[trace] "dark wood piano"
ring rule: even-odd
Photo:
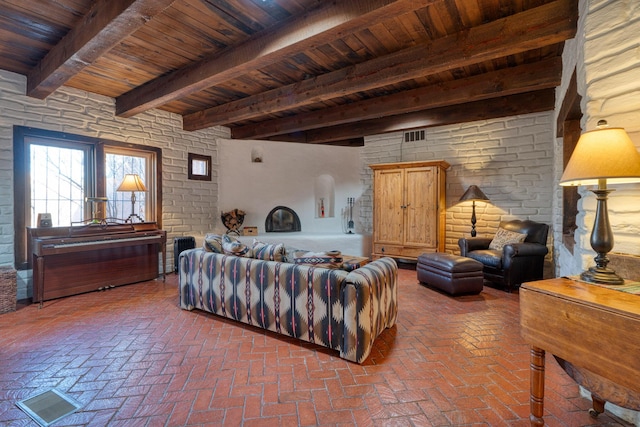
[[[166,271],[166,231],[159,229],[155,223],[128,223],[124,224],[91,224],[79,226],[38,228],[28,228],[33,271],[33,302],[39,302],[41,306],[43,301],[111,287],[154,279],[160,275],[159,254],[162,253],[162,272]]]

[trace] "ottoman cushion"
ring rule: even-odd
[[[483,273],[483,265],[478,261],[468,258],[445,253],[428,253],[419,256],[416,268],[418,280],[424,283],[453,295],[470,294],[476,294],[482,291],[484,282]]]

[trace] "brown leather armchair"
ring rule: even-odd
[[[489,245],[493,239],[480,237],[462,238],[458,241],[462,256],[474,259],[483,264],[483,273],[485,280],[504,286],[510,292],[513,287],[528,281],[539,280],[543,278],[544,260],[548,250],[546,245],[549,225],[528,220],[513,220],[501,222],[499,226],[507,230],[527,235],[524,242],[507,244],[500,250],[490,249]]]

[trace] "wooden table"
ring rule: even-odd
[[[543,426],[544,398],[545,350],[577,366],[588,370],[635,392],[640,392],[640,296],[617,290],[613,287],[605,287],[562,278],[524,283],[520,289],[520,319],[522,336],[531,346],[530,383],[530,403],[531,409],[530,422],[531,426]]]

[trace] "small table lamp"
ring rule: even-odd
[[[581,273],[581,279],[588,282],[615,285],[623,284],[624,280],[611,269],[607,267],[609,261],[607,254],[612,250],[614,243],[613,233],[609,222],[607,206],[608,195],[612,190],[607,188],[607,183],[618,184],[640,182],[640,154],[623,128],[606,128],[606,121],[600,121],[596,130],[586,132],[581,135],[559,183],[562,186],[598,185],[597,189],[591,190],[596,196],[597,203],[595,221],[590,240],[591,245],[597,255],[594,259],[597,265]]]
[[[132,208],[130,216],[126,220],[128,223],[129,221],[133,222],[133,218],[136,217],[142,222],[143,222],[142,218],[138,215],[134,213],[134,208],[136,200],[135,192],[142,191],[142,192],[146,191],[146,188],[138,174],[126,174],[122,182],[116,191],[121,192],[131,191],[131,200]]]
[[[475,185],[468,186],[468,188],[459,200],[460,202],[465,201],[473,201],[472,208],[471,225],[472,223],[471,236],[476,238],[476,232],[475,227],[476,223],[475,202],[478,201],[482,201],[489,202],[489,198]]]

